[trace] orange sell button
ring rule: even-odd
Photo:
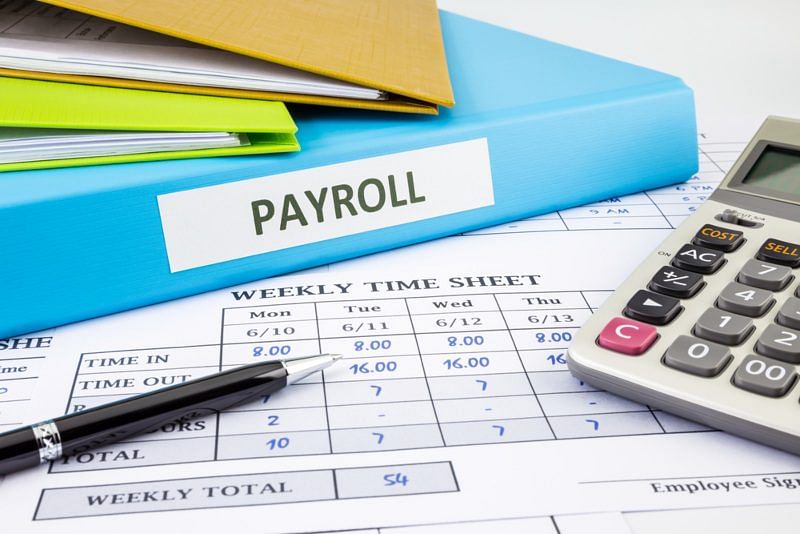
[[[779,264],[789,266],[793,268],[800,266],[800,245],[779,240],[773,239],[767,239],[758,251],[757,258],[760,260]]]

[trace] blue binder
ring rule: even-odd
[[[444,12],[441,21],[457,104],[434,117],[316,108],[293,108],[303,151],[291,154],[114,165],[2,174],[0,180],[0,338],[15,335],[367,254],[685,180],[697,170],[697,141],[692,92],[678,78]],[[273,251],[178,270],[171,268],[158,197],[171,193],[482,138],[488,146],[494,203],[486,206]]]

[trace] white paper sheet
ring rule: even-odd
[[[380,91],[220,50],[207,47],[103,19],[29,0],[16,0],[0,4],[0,67],[45,72],[131,79],[169,83],[365,99],[384,99],[386,94]]]
[[[195,150],[249,145],[249,140],[246,134],[222,132],[150,132],[46,129],[30,128],[0,128],[0,163],[8,163],[127,154],[135,154],[182,150]]]
[[[47,339],[45,347],[0,350],[3,366],[18,369],[0,374],[5,397],[0,417],[5,429],[271,356],[339,352],[347,356],[337,366],[273,396],[187,426],[165,425],[160,431],[63,460],[37,470],[10,475],[0,487],[6,529],[34,532],[113,528],[118,534],[190,524],[196,532],[216,532],[230,524],[260,524],[260,532],[292,532],[401,526],[624,510],[649,510],[799,501],[791,481],[800,478],[800,458],[703,427],[595,389],[570,377],[562,356],[573,332],[656,244],[711,191],[744,143],[703,141],[701,172],[688,183],[416,247],[95,320],[31,337]]]

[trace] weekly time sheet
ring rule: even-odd
[[[745,441],[595,389],[571,377],[564,354],[575,332],[643,257],[708,196],[745,144],[739,141],[702,139],[700,173],[685,184],[607,201],[449,239],[0,342],[0,426],[2,430],[105,403],[251,362],[329,352],[345,355],[335,366],[271,396],[190,422],[170,423],[129,441],[80,453],[27,472],[9,475],[0,484],[3,532],[57,532],[109,528],[121,534],[189,525],[197,532],[217,532],[233,523],[258,526],[258,532],[300,532],[407,527],[403,532],[428,532],[426,525],[448,525],[458,532],[504,527],[533,532],[556,532],[551,515],[800,501],[800,458]]]

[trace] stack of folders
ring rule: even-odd
[[[436,10],[435,0],[240,0],[236,2],[137,0],[18,0],[0,5],[0,114],[0,170],[67,167],[0,174],[0,250],[14,251],[0,262],[0,338],[172,299],[686,180],[697,170],[697,142],[692,91],[678,78]],[[290,118],[283,103],[292,103]]]
[[[0,111],[0,171],[25,170],[141,161],[294,151],[300,149],[295,136],[296,126],[282,102],[275,102],[115,88],[14,78],[0,77],[0,93],[4,99]]]
[[[296,128],[282,101],[435,114],[437,104],[453,104],[435,6],[427,0],[398,3],[386,1],[316,2],[313,9],[305,2],[242,1],[233,10],[215,1],[172,2],[168,10],[159,0],[134,2],[94,0],[72,2],[20,0],[0,5],[0,90],[4,104],[0,110],[0,171],[171,159],[297,151]],[[386,58],[353,56],[360,50],[387,50],[394,41],[415,43],[407,47],[394,47]],[[355,19],[363,21],[357,32],[335,32]],[[430,59],[409,69],[414,54]],[[209,31],[208,20],[218,20],[221,24]]]

